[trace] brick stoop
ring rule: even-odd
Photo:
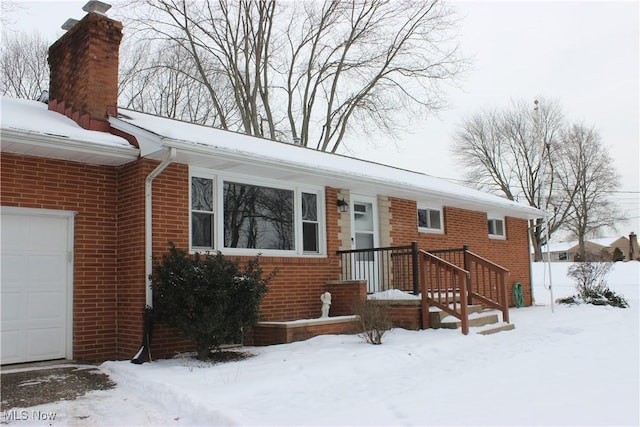
[[[245,339],[245,345],[266,346],[264,345],[282,344],[305,340],[319,335],[340,334],[355,334],[361,332],[361,325],[359,316],[353,315],[351,316],[342,316],[312,319],[304,319],[292,321],[279,321],[259,322],[253,327],[251,332]]]

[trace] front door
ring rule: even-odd
[[[352,249],[368,249],[378,247],[378,233],[377,224],[378,224],[376,199],[372,197],[352,195],[350,210],[351,211]],[[374,252],[366,252],[364,253],[355,253],[353,261],[353,279],[360,280],[368,280],[367,291],[371,293],[379,291],[378,286],[378,279],[377,256]]]

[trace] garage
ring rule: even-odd
[[[1,212],[1,341],[1,364],[7,364],[67,358],[72,358],[72,334],[73,238],[74,212],[51,210],[2,207]]]

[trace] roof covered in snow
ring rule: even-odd
[[[613,244],[621,239],[629,240],[626,236],[615,236],[613,237],[608,237],[588,239],[584,242],[588,243],[598,245],[604,248],[610,247]],[[549,252],[565,252],[577,247],[579,243],[576,239],[575,241],[552,243],[549,246]],[[543,253],[547,252],[547,246],[543,246],[542,251]]]
[[[122,138],[108,133],[83,129],[76,122],[65,116],[53,111],[49,111],[47,105],[38,101],[19,99],[2,96],[0,100],[0,128],[2,132],[2,152],[30,155],[76,161],[85,163],[114,165],[121,164],[134,160],[138,157],[138,150]]]
[[[49,110],[45,104],[37,101],[16,99],[2,96],[1,103],[2,152],[6,152],[75,161],[92,164],[120,165],[136,159],[139,155],[159,160],[165,159],[168,148],[176,148],[177,154],[175,161],[195,166],[241,175],[319,186],[327,186],[343,189],[362,195],[385,195],[410,199],[418,202],[485,211],[493,214],[526,218],[540,217],[542,213],[537,209],[422,173],[295,145],[122,109],[118,118],[109,118],[112,126],[135,136],[141,149],[135,148],[124,139],[111,134],[83,129],[77,123],[63,115]]]
[[[626,236],[615,236],[613,237],[606,237],[593,239],[589,239],[588,241],[594,244],[596,244],[605,247],[609,247],[617,241],[621,239],[629,240]]]
[[[357,194],[395,196],[423,202],[439,203],[443,205],[479,210],[510,216],[525,218],[542,217],[542,211],[506,199],[469,188],[426,174],[336,154],[328,153],[305,147],[165,118],[119,108],[119,117],[110,119],[111,126],[133,135],[138,139],[142,155],[159,160],[164,159],[168,148],[175,148],[177,152],[175,161],[201,167],[220,170],[230,173],[259,176],[267,178],[346,189]]]

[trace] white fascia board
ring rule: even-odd
[[[162,151],[165,147],[162,136],[130,123],[119,119],[115,117],[109,116],[109,122],[111,126],[119,130],[135,137],[138,143],[140,151],[140,155],[144,157],[157,152]]]
[[[38,146],[53,149],[59,149],[98,155],[130,161],[137,159],[139,155],[139,150],[134,147],[129,147],[97,143],[80,140],[67,137],[23,130],[6,129],[2,129],[1,137],[3,142],[17,144],[27,146]],[[7,150],[7,152],[21,154],[25,154],[19,151],[13,150]]]
[[[463,206],[468,209],[476,209],[480,211],[490,211],[520,218],[533,219],[543,217],[543,212],[535,208],[518,204],[498,197],[500,204],[496,204],[480,198],[476,199],[467,195],[461,195],[433,189],[427,189],[404,182],[396,181],[358,174],[351,174],[347,171],[335,171],[323,169],[315,169],[314,174],[340,181],[347,185],[354,182],[365,184],[373,184],[381,189],[396,190],[413,193],[416,197],[425,195],[451,202],[452,207]],[[272,159],[261,156],[253,156],[245,152],[235,153],[225,149],[219,149],[213,146],[196,144],[186,141],[167,138],[162,138],[160,142],[164,147],[171,147],[184,152],[188,152],[204,156],[211,156],[245,163],[249,162],[260,165],[282,168],[295,172],[309,173],[310,165],[298,164],[290,162],[284,163],[278,159]]]

